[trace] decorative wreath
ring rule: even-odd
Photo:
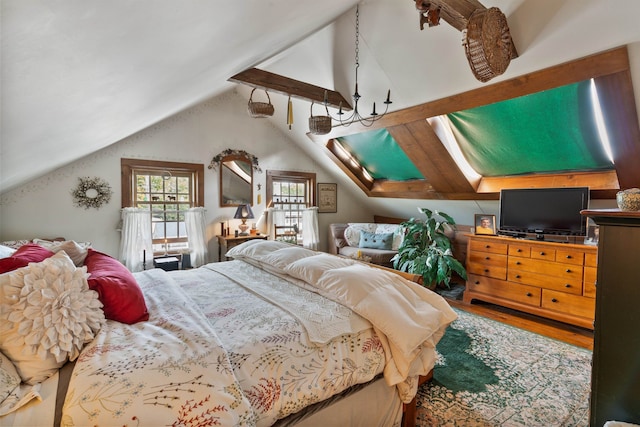
[[[257,172],[262,172],[258,162],[258,158],[256,156],[249,153],[243,150],[226,149],[217,155],[212,158],[210,165],[209,163],[208,169],[214,169],[219,166],[223,158],[225,157],[234,155],[239,156],[243,156],[249,159],[251,162],[253,170]]]
[[[74,199],[74,206],[83,207],[86,209],[93,208],[99,209],[104,204],[109,202],[113,193],[110,185],[102,179],[98,177],[88,178],[90,177],[80,177],[78,186],[71,192]]]

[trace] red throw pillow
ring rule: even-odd
[[[19,248],[9,257],[0,259],[0,273],[4,273],[12,271],[22,267],[26,267],[31,262],[40,262],[54,255],[55,253],[39,245],[32,243],[27,244],[23,245]]]
[[[88,253],[84,262],[90,275],[88,279],[89,288],[98,292],[100,301],[104,304],[103,310],[106,318],[129,324],[148,320],[149,316],[142,291],[131,272],[117,260],[106,254],[88,248]]]

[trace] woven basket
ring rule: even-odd
[[[467,27],[463,32],[463,44],[468,61],[475,77],[480,81],[485,82],[505,72],[511,60],[512,40],[505,15],[496,7],[474,11],[469,19]]]
[[[265,92],[269,101],[268,103],[262,102],[256,102],[251,99],[256,88],[254,88],[251,93],[250,98],[248,102],[248,111],[250,116],[254,118],[260,118],[269,117],[274,114],[274,108],[271,103],[269,95],[267,91]]]
[[[329,133],[331,130],[331,118],[328,116],[313,116],[313,109],[314,101],[311,104],[311,115],[309,118],[309,129],[311,134],[318,135],[323,135]]]

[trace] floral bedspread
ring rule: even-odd
[[[224,275],[204,267],[193,270],[172,272],[171,276],[199,307],[214,328],[227,350],[237,378],[258,417],[257,426],[270,426],[277,420],[342,391],[355,384],[367,382],[383,371],[385,363],[385,355],[380,341],[370,323],[349,309],[308,290],[293,287],[297,302],[290,296],[286,304],[267,295],[259,295],[261,287],[271,288],[275,292],[284,287],[292,287],[291,283],[277,276],[267,275],[261,269],[239,261],[217,263]],[[319,306],[325,317],[322,323],[343,323],[344,331],[335,330],[336,336],[322,344],[311,339],[299,312],[300,306],[308,309],[312,305]],[[238,283],[242,277],[254,278],[256,286],[246,287]],[[349,322],[333,322],[337,318],[349,317]]]
[[[144,294],[150,317],[149,321],[130,325],[109,321],[91,344],[85,347],[76,362],[63,408],[62,426],[98,425],[103,426],[209,426],[214,425],[237,426],[252,426],[256,424],[256,416],[233,372],[232,363],[210,323],[165,271],[157,269],[135,274]]]

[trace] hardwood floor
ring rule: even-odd
[[[482,316],[496,320],[526,330],[580,347],[593,350],[593,331],[583,328],[525,313],[488,303],[475,301],[470,304],[457,300],[446,298],[451,306],[457,308]]]

